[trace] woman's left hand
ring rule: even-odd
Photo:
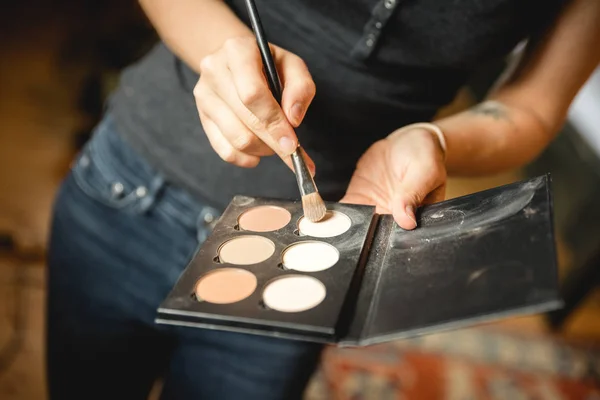
[[[351,180],[345,196],[341,201],[347,203],[375,205],[378,213],[393,214],[395,221],[404,229],[413,229],[417,226],[415,211],[418,206],[425,203],[432,203],[443,200],[445,195],[446,171],[444,160],[444,153],[438,138],[430,131],[420,128],[394,132],[388,137],[373,144],[361,158]]]

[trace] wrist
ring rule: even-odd
[[[447,154],[447,147],[445,135],[441,129],[437,125],[430,123],[420,122],[422,123],[414,123],[403,127],[393,132],[389,137],[396,137],[411,131],[417,130],[428,133],[433,136],[441,151],[445,161]]]

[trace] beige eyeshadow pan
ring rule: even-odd
[[[236,268],[223,268],[209,272],[199,279],[196,285],[195,292],[197,298],[210,303],[221,304],[228,304],[240,301],[251,295],[255,290],[257,286],[257,279],[255,275],[248,271]]]
[[[283,228],[290,222],[291,218],[290,212],[283,208],[275,206],[260,206],[249,209],[241,214],[238,219],[238,226],[243,230],[257,232],[268,232],[277,230]]]
[[[247,235],[236,237],[227,241],[220,246],[218,255],[219,259],[222,263],[228,263],[238,265],[247,265],[256,264],[266,260],[274,254],[275,250],[275,244],[270,240],[261,236]]]

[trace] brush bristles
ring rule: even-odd
[[[327,210],[325,205],[321,197],[318,192],[316,192],[302,196],[302,203],[304,214],[309,220],[313,222],[317,222],[323,219],[325,215]]]

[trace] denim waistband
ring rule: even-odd
[[[203,203],[201,199],[195,198],[186,191],[167,182],[159,172],[145,161],[132,147],[121,138],[112,117],[108,114],[96,128],[92,137],[80,154],[73,169],[83,189],[98,197],[112,205],[138,213],[148,212],[153,209],[162,211],[189,228],[211,227],[219,216],[220,211]]]

